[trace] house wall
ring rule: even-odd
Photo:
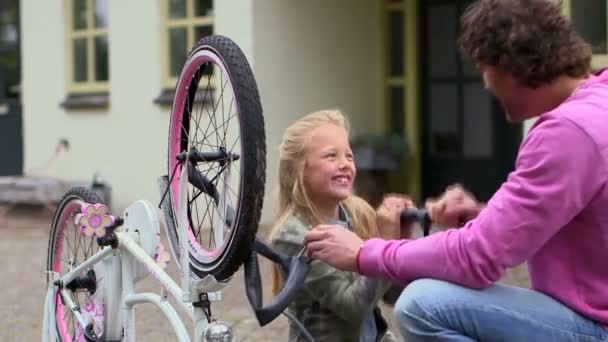
[[[63,1],[50,1],[22,0],[22,37],[24,149],[24,166],[26,173],[52,176],[64,179],[90,181],[95,173],[99,173],[112,185],[114,207],[121,210],[137,199],[147,199],[157,204],[160,198],[156,184],[157,177],[166,173],[167,134],[170,108],[152,103],[162,90],[161,67],[161,1],[137,0],[110,2],[109,24],[110,106],[105,110],[65,110],[59,105],[67,96],[66,79],[65,37],[64,24],[69,21],[65,18]],[[216,32],[228,35],[237,42],[248,56],[252,57],[251,0],[222,0],[216,2]],[[71,149],[48,164],[56,144],[61,137],[68,139]]]
[[[378,2],[369,0],[312,0],[308,1],[288,0],[265,0],[255,2],[253,9],[254,29],[253,34],[255,70],[266,119],[267,147],[268,152],[265,220],[271,219],[276,205],[278,190],[276,180],[278,166],[277,151],[282,134],[287,126],[303,114],[323,108],[339,108],[350,118],[354,134],[377,129],[382,121],[381,114],[381,43]]]
[[[161,93],[161,1],[135,0],[110,3],[109,29],[110,47],[110,107],[102,110],[65,110],[59,105],[66,97],[66,74],[64,1],[21,0],[24,148],[24,166],[26,173],[89,181],[97,171],[112,184],[114,205],[120,210],[139,198],[159,201],[155,178],[166,173],[166,143],[170,108],[154,104],[153,99]],[[382,125],[382,50],[380,4],[372,0],[258,0],[222,0],[215,2],[215,32],[228,36],[237,42],[252,64],[258,83],[265,115],[267,143],[267,184],[263,222],[268,223],[273,218],[276,201],[277,149],[283,130],[300,115],[322,108],[340,108],[350,117],[354,134],[378,130]],[[71,149],[50,162],[56,144],[62,137],[69,140]],[[524,124],[525,133],[531,122]]]

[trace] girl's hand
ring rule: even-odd
[[[377,208],[376,215],[377,224],[381,237],[385,239],[396,239],[409,238],[411,231],[411,225],[401,228],[400,219],[402,211],[408,208],[414,207],[414,204],[409,197],[402,195],[390,194],[384,198],[382,204]]]
[[[462,226],[466,222],[476,217],[481,210],[482,206],[475,198],[472,194],[467,191],[461,186],[457,184],[447,188],[439,199],[431,199],[426,202],[426,208],[432,220],[432,221],[444,226],[453,227]]]

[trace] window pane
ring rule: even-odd
[[[170,14],[170,18],[182,18],[186,17],[186,0],[170,0],[169,2]]]
[[[195,41],[197,41],[205,37],[213,34],[213,27],[211,26],[198,26],[194,28],[195,30],[194,35],[195,33]],[[206,75],[212,75],[213,73],[213,65],[212,63],[208,63],[208,67],[204,70],[203,74]]]
[[[199,26],[195,27],[195,41],[197,41],[205,37],[213,34],[213,27],[211,26]]]
[[[606,45],[607,37],[606,0],[579,0],[575,1],[571,1],[571,12],[573,25],[592,46],[593,52],[595,54],[604,54],[608,53]]]
[[[108,19],[108,0],[95,0],[95,27],[102,28],[103,28],[107,27]]]
[[[187,49],[187,37],[186,28],[174,28],[169,31],[169,43],[170,57],[170,77],[178,77],[182,66],[185,61],[186,57]]]
[[[95,77],[96,81],[106,81],[109,79],[108,74],[108,40],[107,36],[99,36],[95,38],[94,44],[95,52]]]
[[[456,77],[458,60],[456,31],[458,14],[456,5],[434,5],[429,7],[428,21],[429,43],[429,65],[431,77]]]
[[[9,97],[15,97],[18,95],[20,83],[20,75],[19,54],[19,50],[8,50],[0,54],[0,75],[2,75],[0,93],[0,98]]]
[[[0,97],[16,97],[19,93],[20,74],[19,43],[19,6],[17,1],[12,3],[6,4],[0,13],[0,51],[3,51],[0,54]]]
[[[74,82],[86,82],[87,78],[86,74],[87,72],[87,47],[86,49],[87,42],[86,38],[79,38],[73,40],[73,72]]]
[[[430,87],[430,99],[431,129],[430,144],[432,154],[436,156],[453,155],[459,155],[461,148],[461,144],[459,136],[458,97],[458,89],[456,84],[432,84]]]
[[[195,16],[209,16],[213,14],[212,3],[214,2],[211,0],[195,0]]]
[[[493,149],[492,142],[492,137],[493,133],[492,128],[492,100],[491,96],[484,88],[481,82],[464,84],[463,91],[464,89],[464,131],[463,138],[464,140],[463,153],[465,157],[491,157]]]
[[[74,0],[73,5],[73,29],[76,30],[85,29],[87,25],[86,6],[86,0]]]
[[[405,52],[404,31],[404,20],[403,11],[390,11],[388,15],[388,48],[389,74],[392,76],[404,76],[404,56]]]
[[[462,67],[464,74],[464,76],[469,77],[481,77],[481,75],[477,67],[476,67],[467,59],[463,59],[462,62]]]
[[[19,12],[14,8],[10,8],[12,9],[7,9],[0,13],[0,48],[4,49],[9,48],[17,48],[19,41]]]
[[[404,91],[404,87],[400,86],[391,86],[389,92],[389,102],[390,106],[389,110],[390,120],[389,120],[391,127],[389,132],[394,133],[404,136],[405,100]]]

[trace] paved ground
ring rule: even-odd
[[[46,283],[45,269],[48,238],[51,215],[43,208],[17,208],[9,212],[8,219],[0,220],[0,268],[3,273],[0,279],[0,287],[4,292],[0,297],[0,341],[36,341],[40,340],[43,305]],[[286,319],[282,317],[263,328],[259,327],[253,315],[245,296],[241,271],[223,292],[224,300],[212,306],[213,313],[222,319],[233,324],[236,330],[238,341],[285,341],[287,332]],[[138,341],[167,341],[174,340],[174,336],[169,326],[155,307],[143,306],[136,312],[137,322]],[[506,282],[527,286],[525,270],[519,269],[509,273]],[[158,286],[148,279],[137,285],[140,290],[158,292]],[[269,269],[268,265],[263,265],[263,279],[270,284]],[[172,264],[168,270],[172,275],[176,274],[176,267]],[[391,319],[390,325],[394,328],[394,323]],[[386,314],[390,313],[390,309],[385,309]],[[186,325],[191,332],[191,324]]]

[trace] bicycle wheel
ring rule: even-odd
[[[102,203],[101,199],[94,193],[83,187],[76,187],[69,190],[61,200],[53,218],[49,242],[47,260],[47,271],[56,272],[60,275],[64,275],[100,250],[95,237],[87,237],[80,233],[79,228],[75,222],[75,215],[79,213],[83,203]],[[103,296],[101,292],[100,277],[92,268],[81,274],[81,279],[87,279],[85,286],[69,290],[73,300],[81,309],[81,313],[85,319],[94,321],[94,330],[99,337],[103,334],[104,320]],[[78,325],[76,319],[68,307],[64,304],[58,291],[56,291],[54,296],[56,324],[58,335],[62,341],[84,341],[84,329]]]
[[[192,49],[182,69],[177,85],[171,115],[168,149],[168,166],[170,178],[169,187],[172,222],[176,222],[179,205],[180,190],[187,191],[188,243],[191,260],[191,272],[201,278],[211,273],[219,281],[229,278],[240,266],[250,253],[260,216],[264,193],[265,171],[265,139],[262,109],[255,80],[247,60],[238,46],[228,38],[220,36],[209,36],[199,41]],[[180,189],[180,174],[182,165],[176,158],[183,151],[199,157],[190,159],[187,163],[188,181],[187,189]],[[177,224],[167,227],[170,242],[174,252],[179,250]],[[180,253],[173,253],[179,260]]]

